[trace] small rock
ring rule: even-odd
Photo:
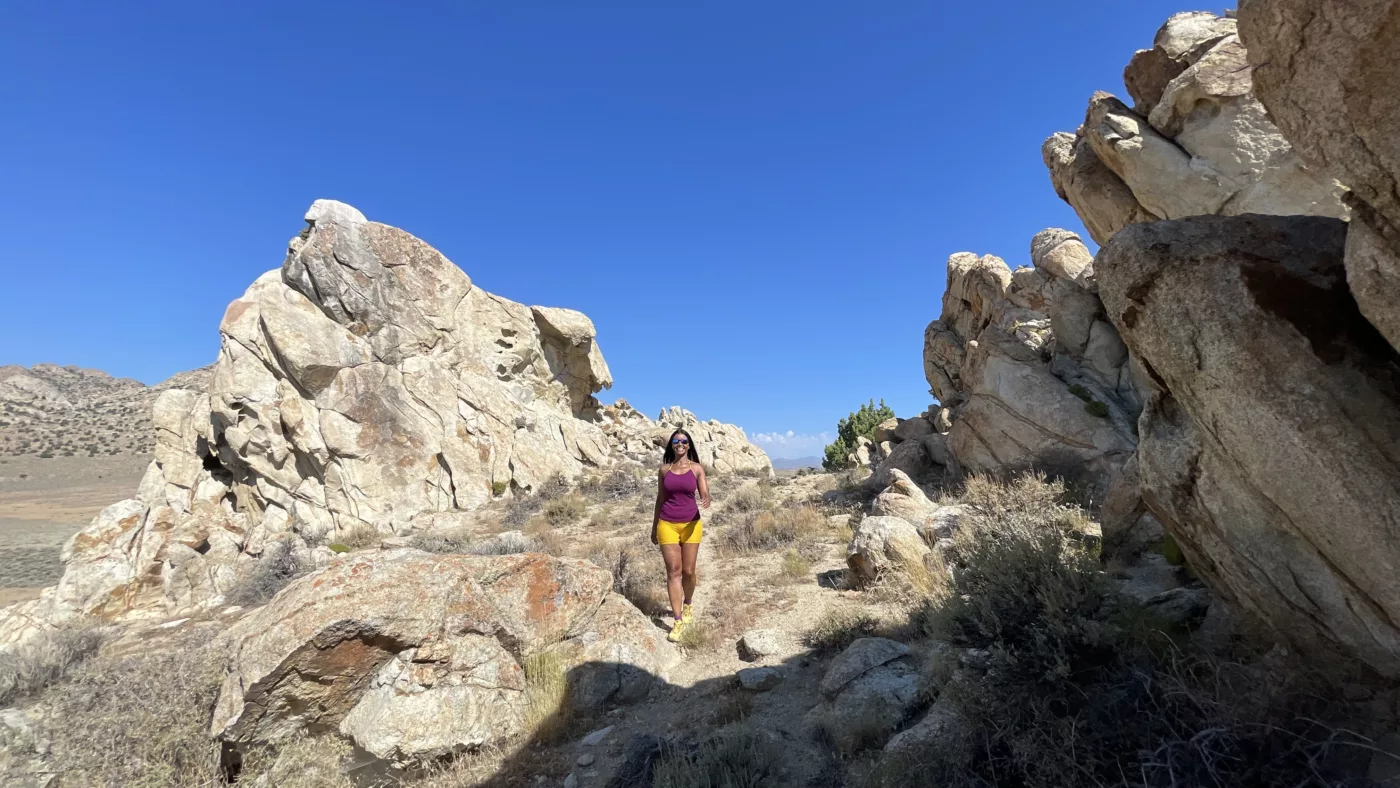
[[[578,788],[579,780],[577,774],[571,772],[563,781],[563,788]]]
[[[382,549],[388,550],[393,549],[404,548],[412,546],[412,538],[407,536],[394,536],[382,539],[380,544]]]
[[[827,697],[834,697],[845,686],[871,669],[907,655],[909,651],[908,646],[889,639],[872,637],[859,639],[834,659],[820,685],[820,692]]]
[[[775,667],[742,668],[737,674],[740,685],[743,689],[756,692],[764,692],[777,686],[784,678],[782,670]]]
[[[585,736],[580,742],[582,746],[597,746],[615,729],[611,725],[590,733]]]
[[[769,629],[756,629],[744,633],[739,642],[739,648],[742,658],[747,661],[754,661],[766,656],[770,656],[779,652],[784,638],[780,631]]]
[[[1155,595],[1146,600],[1145,607],[1171,625],[1180,626],[1188,626],[1200,623],[1204,618],[1211,603],[1210,593],[1204,587],[1179,587]]]
[[[597,757],[592,753],[584,753],[578,757],[576,762],[579,767],[587,767],[593,764]]]

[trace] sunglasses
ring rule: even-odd
[[[689,441],[683,438],[675,438],[670,441],[671,445],[688,445]]]

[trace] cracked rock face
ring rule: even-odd
[[[213,715],[211,732],[237,747],[282,740],[304,732],[337,731],[377,758],[403,764],[422,763],[468,749],[505,742],[528,726],[525,661],[536,654],[558,662],[597,710],[606,702],[634,702],[645,697],[655,679],[665,676],[673,657],[644,615],[612,594],[610,574],[584,561],[537,556],[431,556],[409,549],[358,556],[297,580],[265,607],[237,623],[225,637],[234,651]],[[630,683],[616,679],[621,672],[634,677]]]
[[[1344,182],[1351,191],[1349,198],[1355,209],[1346,255],[1347,276],[1362,311],[1395,347],[1400,347],[1400,185],[1400,97],[1394,83],[1400,68],[1400,4],[1392,0],[1246,0],[1240,4],[1240,34],[1250,48],[1249,55],[1259,99],[1308,164]]]
[[[1011,271],[999,257],[958,254],[950,258],[942,314],[925,332],[924,366],[932,393],[948,411],[947,450],[955,464],[967,471],[996,471],[1017,467],[1073,465],[1087,469],[1093,483],[1104,489],[1137,445],[1132,426],[1141,402],[1125,349],[1096,297],[1092,256],[1075,233],[1053,229],[1038,234],[1031,245],[1035,267]]]
[[[1174,15],[1159,31],[1152,49],[1137,52],[1123,77],[1136,103],[1132,108],[1107,93],[1095,93],[1077,134],[1059,133],[1047,140],[1042,151],[1056,192],[1074,207],[1097,243],[1105,244],[1116,232],[1133,223],[1211,214],[1234,215],[1246,214],[1346,216],[1341,187],[1323,170],[1309,166],[1274,124],[1253,91],[1251,58],[1236,32],[1236,21],[1202,11]]]
[[[1158,387],[1142,417],[1138,461],[1145,504],[1170,530],[1187,555],[1189,565],[1219,593],[1263,617],[1301,646],[1325,643],[1355,655],[1385,675],[1400,676],[1400,547],[1396,540],[1400,482],[1400,357],[1359,311],[1347,288],[1343,254],[1346,224],[1325,217],[1210,217],[1137,225],[1120,232],[1100,254],[1095,268],[1107,314]]]

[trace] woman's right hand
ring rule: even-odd
[[[658,525],[654,523],[653,528],[651,535],[651,543],[654,545],[659,545],[658,530]]]

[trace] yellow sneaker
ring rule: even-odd
[[[667,638],[671,643],[679,642],[686,626],[686,622],[683,619],[674,621],[673,625]]]
[[[692,604],[685,604],[683,607],[682,621],[687,624],[691,623],[693,620],[693,608]]]

